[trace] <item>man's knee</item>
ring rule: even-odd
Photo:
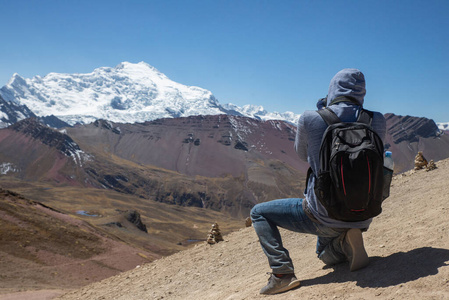
[[[343,262],[347,260],[346,256],[340,251],[337,249],[342,249],[339,246],[345,234],[341,234],[337,237],[336,237],[324,247],[320,253],[318,253],[318,258],[322,261],[327,265],[334,265]]]
[[[259,204],[256,204],[251,210],[250,212],[250,216],[253,223],[258,217],[260,217],[260,215],[258,211],[258,208]]]
[[[326,248],[318,255],[318,257],[325,265],[329,266],[341,263],[347,261],[347,259],[344,255],[331,250],[332,249]]]

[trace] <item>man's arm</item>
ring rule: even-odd
[[[307,153],[307,142],[308,138],[306,129],[305,128],[305,118],[303,113],[299,118],[298,122],[296,135],[295,144],[295,149],[300,159],[307,162],[308,158]]]

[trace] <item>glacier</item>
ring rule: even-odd
[[[123,62],[114,67],[105,67],[97,68],[93,72],[84,74],[73,74],[51,73],[43,77],[37,76],[30,79],[22,78],[18,73],[14,74],[7,84],[0,89],[0,95],[7,101],[20,105],[25,105],[35,114],[42,117],[51,115],[55,116],[71,125],[78,123],[85,124],[101,119],[122,123],[132,123],[149,121],[162,118],[168,118],[185,117],[195,115],[215,115],[220,114],[241,115],[262,120],[282,120],[292,123],[297,123],[299,115],[292,112],[279,113],[275,112],[267,112],[262,106],[248,105],[241,107],[231,104],[221,105],[211,91],[195,86],[187,86],[173,81],[154,67],[144,62],[135,63]]]

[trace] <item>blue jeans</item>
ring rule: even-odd
[[[331,228],[315,222],[310,219],[304,211],[302,205],[303,199],[294,198],[283,199],[275,200],[258,204],[251,209],[251,217],[253,224],[263,250],[267,257],[273,273],[278,274],[287,274],[294,273],[294,268],[288,250],[283,247],[282,240],[278,228],[281,227],[292,231],[309,234],[318,235],[317,239],[316,252],[321,260],[327,265],[331,265],[346,261],[346,257],[343,253],[340,242],[343,235],[341,235],[349,229]]]

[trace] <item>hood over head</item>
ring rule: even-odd
[[[350,98],[356,101],[359,105],[363,106],[365,93],[366,94],[364,74],[360,70],[356,69],[347,68],[340,71],[333,77],[330,83],[329,87],[328,96],[327,100],[329,104],[327,105],[332,105],[332,103],[344,97]]]

